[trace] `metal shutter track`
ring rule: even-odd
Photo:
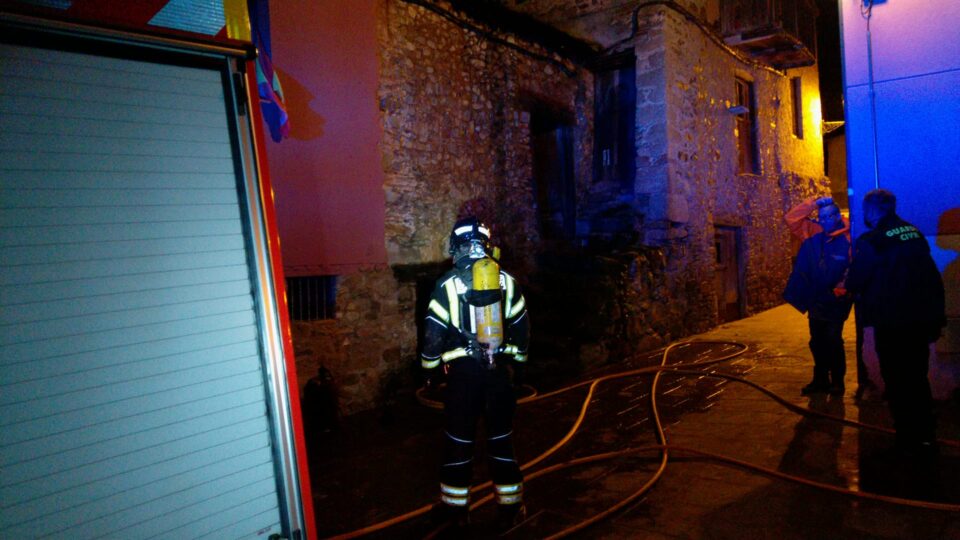
[[[256,538],[282,532],[257,323],[221,76],[217,71],[0,44],[0,384],[0,538]]]

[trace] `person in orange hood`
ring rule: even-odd
[[[846,361],[842,334],[844,323],[849,315],[852,303],[849,297],[842,288],[851,260],[851,244],[849,236],[849,224],[843,220],[838,207],[828,198],[816,199],[817,216],[815,221],[807,219],[795,222],[791,229],[812,229],[815,224],[820,230],[804,240],[797,255],[793,269],[783,294],[784,299],[802,313],[808,314],[810,335],[809,345],[814,359],[813,377],[811,382],[802,388],[801,394],[827,393],[841,397],[845,392],[844,378],[846,371]]]

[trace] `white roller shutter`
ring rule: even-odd
[[[264,538],[281,531],[281,508],[265,385],[265,362],[241,196],[221,71],[0,44],[0,506],[0,538]]]

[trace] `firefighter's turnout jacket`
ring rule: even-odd
[[[490,475],[496,489],[498,503],[502,505],[522,503],[522,476],[514,455],[512,440],[512,422],[516,403],[511,377],[515,366],[526,362],[529,338],[529,321],[524,298],[514,278],[502,270],[499,274],[504,340],[495,357],[495,364],[491,366],[476,336],[477,324],[472,304],[472,274],[469,268],[455,269],[440,278],[431,296],[426,315],[421,363],[426,370],[445,370],[447,385],[445,395],[445,451],[440,473],[442,501],[447,505],[464,508],[468,506],[473,467],[474,443],[479,418],[484,417]]]
[[[467,357],[480,352],[476,336],[476,322],[473,309],[468,300],[470,290],[471,272],[454,270],[441,277],[433,291],[428,306],[424,332],[424,345],[421,357],[421,364],[424,369],[431,370],[459,358]],[[505,341],[500,352],[510,356],[515,362],[522,363],[526,362],[529,337],[529,322],[524,298],[515,279],[501,269],[500,274]]]

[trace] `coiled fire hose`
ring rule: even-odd
[[[795,413],[843,423],[853,427],[892,434],[893,430],[815,411],[796,405],[760,385],[739,376],[701,371],[693,368],[701,368],[728,361],[745,353],[749,348],[742,343],[722,341],[685,341],[671,344],[663,350],[659,365],[613,373],[584,381],[543,394],[534,394],[518,400],[518,404],[546,399],[574,389],[589,385],[588,391],[583,400],[578,417],[565,436],[550,448],[533,459],[521,465],[521,471],[526,471],[551,456],[572,439],[582,424],[597,386],[604,381],[654,373],[650,394],[650,400],[657,444],[642,446],[577,458],[526,474],[524,480],[529,481],[544,475],[568,468],[589,463],[653,451],[660,452],[660,465],[652,476],[636,491],[609,508],[547,538],[552,539],[563,538],[605,519],[643,496],[655,485],[666,469],[670,452],[692,454],[768,476],[857,498],[927,509],[960,512],[960,504],[940,503],[903,498],[853,490],[792,475],[725,456],[667,443],[661,422],[656,400],[658,383],[663,374],[695,375],[727,379],[748,385]],[[737,347],[736,351],[716,358],[683,364],[679,367],[667,365],[669,354],[676,347],[689,344]],[[401,515],[346,533],[329,538],[338,540],[345,540],[370,534],[428,513],[435,506],[431,503]],[[425,397],[421,388],[417,393],[417,398],[424,406],[441,409],[443,404]],[[470,505],[471,511],[493,500],[494,494],[490,493]],[[470,488],[472,493],[488,490],[492,485],[491,481]],[[938,440],[942,446],[960,447],[960,441]],[[426,538],[432,538],[442,530],[443,525],[430,533]]]

